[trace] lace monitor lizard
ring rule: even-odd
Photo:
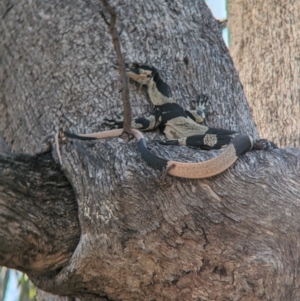
[[[198,99],[198,107],[194,110],[185,110],[173,100],[170,88],[160,75],[159,71],[154,67],[144,64],[132,63],[126,65],[126,70],[127,76],[142,85],[147,86],[147,91],[154,108],[153,113],[147,117],[141,117],[133,119],[132,124],[132,133],[138,141],[140,151],[143,159],[151,166],[165,171],[169,174],[177,177],[190,178],[207,178],[221,173],[227,169],[237,160],[239,156],[252,149],[260,149],[268,150],[276,148],[275,144],[264,139],[254,143],[251,136],[242,134],[230,130],[207,127],[204,123],[207,101],[207,97],[204,95]],[[151,153],[147,148],[145,139],[140,131],[148,131],[156,128],[159,128],[165,135],[168,140],[160,143],[167,145],[186,145],[208,150],[213,149],[219,149],[225,147],[222,153],[218,156],[214,158],[203,162],[195,163],[186,163],[163,159]],[[113,130],[88,134],[76,134],[65,132],[65,135],[70,138],[75,138],[83,140],[100,139],[112,137],[116,137],[122,134],[123,122],[122,118],[105,119],[105,123],[113,128],[118,128]]]

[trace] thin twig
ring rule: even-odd
[[[109,29],[112,40],[117,56],[119,70],[122,90],[122,97],[124,114],[123,133],[122,137],[128,140],[131,136],[131,107],[130,103],[129,94],[128,79],[126,75],[125,62],[121,50],[118,34],[115,26],[116,20],[116,13],[113,7],[109,5],[108,0],[100,0],[105,8],[110,14],[110,23],[104,18],[105,23],[109,25]]]

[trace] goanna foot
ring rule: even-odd
[[[201,116],[204,120],[207,114],[207,112],[209,101],[209,99],[207,95],[205,94],[201,94],[197,96],[196,102],[192,103],[194,104],[194,108],[197,112],[199,116]]]
[[[278,148],[276,144],[266,139],[260,139],[262,140],[258,140],[254,142],[253,150],[271,150],[276,149]]]

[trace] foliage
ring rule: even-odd
[[[32,283],[28,278],[27,275],[17,271],[3,267],[0,267],[0,301],[8,301],[8,298],[11,298],[11,296],[8,296],[8,290],[10,281],[16,280],[14,281],[17,282],[17,287],[15,287],[15,291],[14,294],[15,300],[22,301],[32,301],[36,300],[36,289]]]

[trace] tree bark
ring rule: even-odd
[[[60,146],[62,157],[61,172],[55,165],[57,155],[54,147],[53,158],[46,156],[56,175],[50,181],[43,176],[47,169],[33,154],[46,150],[48,137],[54,134],[59,127],[81,133],[102,129],[103,118],[112,116],[114,112],[121,113],[118,86],[118,73],[111,68],[116,58],[106,25],[99,13],[102,8],[98,1],[68,1],[30,2],[22,0],[10,7],[7,3],[2,15],[1,28],[2,41],[0,68],[3,75],[0,118],[2,131],[9,145],[14,151],[30,153],[27,160],[41,165],[37,170],[39,183],[56,187],[49,197],[49,189],[36,190],[34,184],[27,187],[31,194],[40,193],[39,197],[32,197],[33,207],[40,206],[41,200],[53,196],[47,211],[52,213],[43,217],[44,209],[36,213],[40,221],[41,241],[52,241],[56,254],[64,251],[63,260],[52,268],[26,270],[35,284],[41,289],[57,295],[74,297],[87,300],[298,300],[299,240],[300,233],[298,225],[300,181],[299,177],[300,153],[298,149],[275,150],[270,152],[249,152],[226,172],[210,179],[190,180],[168,177],[162,181],[160,172],[148,167],[141,158],[135,140],[125,144],[121,139],[110,139],[91,142],[68,140]],[[111,1],[117,12],[117,26],[126,60],[151,63],[162,71],[176,98],[183,107],[189,108],[199,93],[206,93],[211,100],[208,122],[211,126],[239,130],[258,137],[241,85],[218,26],[203,1]],[[163,146],[149,140],[149,148],[158,155],[183,161],[202,161],[217,155],[220,151],[205,152],[185,147]],[[151,108],[141,87],[130,85],[133,115],[149,113]],[[66,203],[64,218],[73,230],[57,224],[55,203]],[[73,193],[66,197],[68,186],[63,178],[64,174],[73,188],[79,212],[74,212],[75,203]],[[30,212],[17,205],[14,210],[28,213],[24,222],[29,223]],[[0,178],[5,179],[6,169],[0,167]],[[151,140],[160,134],[150,132],[146,137]],[[17,258],[22,258],[26,251],[19,248]],[[19,189],[17,185],[7,184],[5,189]],[[39,256],[30,255],[32,267]],[[66,187],[58,193],[62,181]],[[45,231],[44,225],[48,225],[50,234]],[[9,195],[13,198],[16,192],[10,191]],[[12,164],[10,172],[16,172]],[[76,227],[77,214],[79,222]]]
[[[300,147],[300,107],[299,103],[300,93],[299,87],[300,33],[300,1],[290,1],[286,2],[278,0],[256,1],[228,0],[228,26],[230,34],[230,50],[245,90],[246,95],[253,113],[254,120],[257,124],[260,135],[272,140],[282,147],[289,146]]]

